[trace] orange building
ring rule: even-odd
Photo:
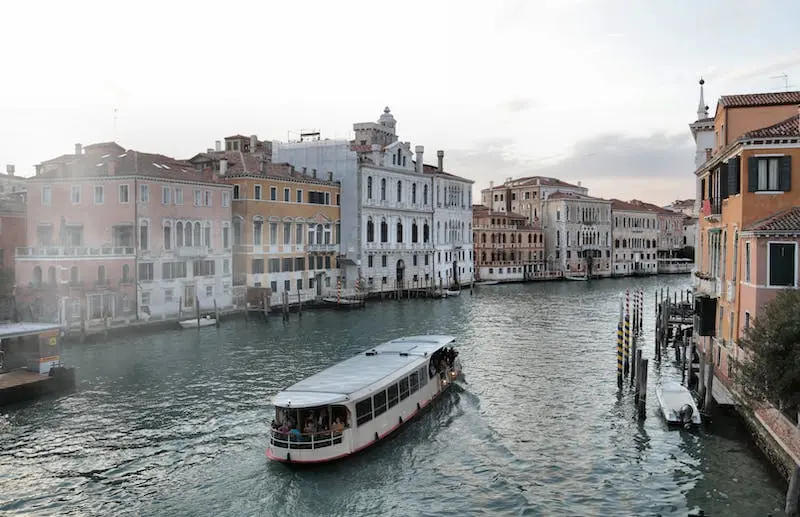
[[[698,341],[701,351],[712,358],[718,380],[730,381],[734,360],[744,354],[738,343],[744,329],[778,289],[798,287],[798,258],[796,208],[800,203],[800,133],[797,110],[800,103],[800,92],[723,96],[718,103],[714,123],[716,146],[714,153],[696,172],[701,212],[700,217],[695,285],[696,296],[710,300],[704,307]]]
[[[475,257],[475,268],[477,279],[485,281],[520,281],[543,277],[548,274],[540,267],[544,261],[544,242],[541,226],[529,224],[524,216],[506,212],[497,212],[485,206],[473,205],[473,230]]]

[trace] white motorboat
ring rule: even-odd
[[[275,413],[266,454],[270,460],[295,464],[310,464],[327,462],[347,457],[382,440],[415,417],[452,385],[461,374],[461,366],[452,344],[454,340],[453,336],[421,335],[396,339],[377,346],[319,372],[277,393],[274,398]]]
[[[572,276],[564,275],[565,280],[580,281],[587,281],[588,279],[589,278],[585,275],[581,276]]]
[[[182,328],[186,329],[191,328],[198,328],[211,326],[215,326],[217,323],[217,319],[209,315],[205,315],[198,320],[197,317],[183,320],[179,320],[179,324]]]
[[[678,382],[672,381],[668,381],[661,384],[657,387],[656,393],[661,410],[664,417],[668,424],[673,425],[681,425],[687,428],[701,425],[701,419],[700,413],[689,390]]]
[[[461,292],[460,290],[445,290],[444,293],[446,296],[447,297],[455,297],[460,296]]]
[[[496,280],[485,280],[483,281],[476,281],[473,285],[480,286],[487,286],[496,285],[500,284],[500,281]]]

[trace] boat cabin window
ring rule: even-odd
[[[427,370],[423,367],[418,370],[418,376],[419,380],[420,388],[424,387],[427,384],[428,380],[428,375],[427,377],[425,370]]]
[[[363,400],[356,403],[356,413],[357,425],[360,426],[368,422],[372,419],[372,398],[368,398]]]
[[[287,434],[293,430],[297,433],[305,435],[324,432],[328,432],[332,429],[349,427],[348,409],[344,406],[335,405],[294,409],[277,407],[275,417],[272,423],[273,428],[281,430]]]
[[[375,417],[385,412],[386,408],[387,395],[385,390],[383,390],[373,396],[373,404],[374,408],[373,413]]]
[[[409,375],[409,382],[410,394],[414,393],[418,390],[419,386],[418,372],[416,371]]]
[[[388,408],[391,408],[398,404],[399,399],[398,384],[392,384],[387,388],[388,400]]]
[[[409,395],[409,382],[407,376],[399,381],[400,400],[406,399]]]

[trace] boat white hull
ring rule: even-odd
[[[460,290],[452,291],[454,290],[446,290],[444,294],[448,297],[455,297],[460,296],[461,292]]]
[[[565,276],[563,277],[567,280],[576,281],[587,281],[588,279],[587,277],[583,276],[580,277],[576,276]]]
[[[290,442],[289,448],[276,446],[270,443],[266,453],[267,458],[274,461],[291,464],[306,465],[320,464],[340,460],[358,453],[383,440],[416,417],[452,385],[453,381],[462,374],[459,366],[456,371],[451,371],[446,381],[440,379],[437,374],[423,387],[378,417],[376,417],[367,425],[346,428],[342,433],[324,433],[321,439],[326,445],[315,449],[307,442]],[[332,443],[327,445],[329,439]]]
[[[218,321],[214,318],[200,318],[199,325],[197,318],[191,318],[193,319],[181,320],[178,322],[181,327],[185,329],[215,326]]]
[[[688,389],[676,382],[670,381],[658,386],[656,392],[662,414],[669,425],[692,426],[699,426],[702,422],[699,409],[698,409],[692,396]]]

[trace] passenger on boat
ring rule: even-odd
[[[302,441],[303,438],[301,432],[295,427],[293,427],[289,432],[289,437],[290,441]]]
[[[344,429],[344,425],[339,417],[336,417],[336,418],[333,425],[333,431],[338,433],[342,433]]]

